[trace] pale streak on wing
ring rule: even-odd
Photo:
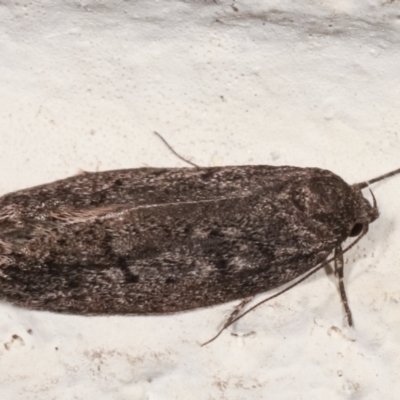
[[[64,221],[67,225],[77,223],[93,221],[97,219],[105,220],[114,218],[125,215],[130,212],[143,209],[158,208],[196,204],[200,204],[216,202],[227,200],[232,200],[245,198],[253,196],[253,194],[247,194],[249,195],[230,197],[232,196],[204,200],[188,201],[143,205],[128,207],[125,205],[115,205],[102,207],[98,207],[93,209],[87,209],[80,211],[52,212],[48,215],[58,220]],[[119,208],[123,208],[122,210],[118,210]]]

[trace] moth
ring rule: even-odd
[[[144,168],[85,173],[51,183],[7,194],[0,198],[0,299],[28,309],[87,315],[139,314],[143,315],[173,313],[244,299],[242,306],[254,296],[312,273],[333,260],[348,321],[352,326],[352,319],[343,284],[343,242],[350,237],[361,238],[379,215],[376,203],[370,204],[361,191],[370,184],[399,173],[400,169],[368,181],[351,185],[332,172],[318,168],[255,165],[237,166],[182,168]],[[224,328],[237,319],[238,310],[234,310]]]

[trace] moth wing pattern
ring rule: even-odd
[[[89,173],[3,196],[0,200],[0,237],[1,297],[12,303],[29,308],[83,314],[161,314],[209,306],[255,295],[290,281],[326,259],[354,221],[347,221],[334,206],[340,196],[348,197],[351,193],[337,192],[337,185],[348,186],[330,171],[290,167],[244,166],[189,169],[157,169],[149,168]],[[332,187],[327,201],[321,206],[320,185]],[[318,216],[310,219],[309,210]]]

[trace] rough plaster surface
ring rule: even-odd
[[[177,151],[201,165],[258,164],[316,166],[332,170],[352,184],[399,167],[400,156],[400,5],[399,1],[222,1],[115,1],[1,1],[0,7],[0,194],[65,177],[82,170],[102,170],[145,166],[183,166],[152,133],[155,129],[164,135]],[[400,300],[398,262],[400,255],[400,180],[398,176],[373,187],[382,215],[370,228],[370,233],[346,258],[346,286],[355,321],[355,330],[348,330],[333,276],[321,271],[295,289],[247,316],[206,348],[198,345],[213,336],[231,310],[234,304],[171,316],[153,317],[81,317],[35,312],[0,303],[0,399],[147,399],[151,400],[194,399],[398,399],[400,395]]]

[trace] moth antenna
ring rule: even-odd
[[[262,304],[274,298],[279,296],[303,281],[320,269],[326,264],[324,263],[319,265],[309,272],[304,276],[300,279],[291,285],[279,292],[259,302],[247,310],[237,317],[233,319],[228,321],[214,337],[205,343],[201,344],[202,347],[212,342],[220,336],[224,330],[253,310]],[[331,261],[333,260],[328,260]]]
[[[227,322],[215,336],[206,342],[200,345],[202,347],[214,341],[221,335],[223,331],[256,308],[265,303],[277,297],[291,289],[308,278],[316,272],[321,269],[327,264],[333,261],[338,257],[335,254],[334,256],[325,261],[310,271],[305,275],[301,278],[286,288],[275,294],[259,302],[235,318],[227,321]],[[342,256],[359,242],[363,236],[367,233],[368,229],[367,225],[363,230],[361,234],[357,238],[357,239],[348,246],[341,252],[341,256]]]
[[[155,131],[153,131],[154,134],[158,136],[172,153],[177,157],[183,161],[187,163],[196,168],[199,168],[199,166],[185,158],[176,152],[168,142],[164,139],[162,135]]]
[[[400,168],[395,170],[380,176],[379,176],[376,178],[366,181],[358,183],[352,185],[353,187],[357,187],[361,189],[365,188],[369,185],[387,178],[400,173]]]

